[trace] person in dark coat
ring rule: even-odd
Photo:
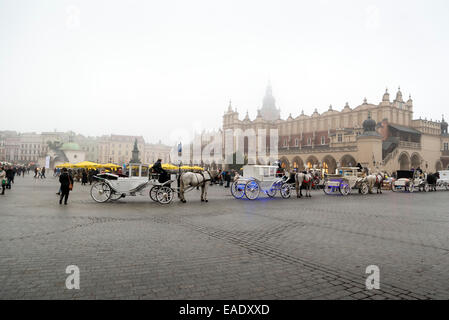
[[[160,175],[159,178],[159,182],[162,183],[163,183],[169,180],[168,174],[166,170],[162,168],[162,160],[160,159],[158,159],[154,164],[152,167],[153,172],[157,173]]]
[[[62,200],[64,199],[64,204],[67,205],[67,201],[69,196],[70,188],[69,190],[69,185],[74,183],[72,176],[68,173],[66,168],[63,168],[63,171],[59,178],[59,181],[61,185],[61,191],[59,204],[62,204]]]
[[[11,182],[15,181],[14,180],[14,173],[12,168],[10,167],[9,166],[6,170],[7,185],[6,186],[7,189],[11,189]]]
[[[87,173],[85,169],[83,169],[82,174],[82,185],[86,185],[88,181],[88,178]]]
[[[225,178],[226,184],[225,188],[229,188],[230,186],[231,179],[231,175],[230,171],[226,171]]]

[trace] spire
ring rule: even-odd
[[[268,82],[263,100],[262,108],[260,109],[261,113],[261,115],[265,120],[274,121],[278,119],[280,119],[280,110],[276,109],[275,98],[273,97],[271,84],[272,83]]]
[[[386,91],[383,96],[382,101],[384,102],[388,102],[389,104],[390,100],[390,96],[388,92],[388,88],[386,88]]]
[[[403,99],[401,89],[399,85],[398,91],[396,95],[396,97],[395,101],[399,102],[403,102]]]
[[[249,118],[248,109],[246,112],[246,117],[245,115],[244,121],[247,121],[245,120],[249,121],[250,119]]]
[[[410,107],[414,106],[413,105],[413,101],[411,95],[410,93],[409,98],[407,102],[407,105]]]
[[[363,103],[363,104],[367,104],[367,98],[365,96]]]
[[[330,111],[334,110],[332,109],[332,105],[329,106],[329,111]]]
[[[233,112],[232,107],[232,102],[233,101],[229,100],[228,113],[232,113]]]

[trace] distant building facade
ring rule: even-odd
[[[271,87],[268,86],[261,108],[257,112],[257,116],[254,120],[250,120],[248,114],[241,121],[238,111],[229,106],[223,117],[223,132],[228,129],[254,129],[257,133],[259,129],[277,129],[279,134],[278,153],[283,167],[300,169],[316,166],[332,172],[339,166],[354,166],[358,163],[371,168],[378,168],[390,172],[400,169],[408,169],[420,167],[428,171],[436,171],[449,167],[449,138],[446,120],[430,121],[422,119],[413,119],[413,101],[410,96],[407,102],[403,100],[402,91],[398,90],[393,101],[390,100],[390,95],[387,90],[378,104],[369,103],[365,98],[361,105],[351,108],[347,102],[341,111],[334,110],[331,105],[326,112],[320,113],[316,108],[312,115],[306,115],[302,111],[299,116],[294,117],[290,114],[288,118],[284,120],[280,118],[280,111],[276,106]],[[368,118],[370,127],[374,122],[375,135],[364,135],[366,131],[363,125]]]
[[[154,144],[146,143],[142,136],[113,135],[97,137],[87,137],[71,131],[67,132],[60,132],[24,133],[19,133],[12,131],[0,131],[0,161],[4,161],[16,164],[44,166],[48,155],[50,158],[50,167],[66,162],[76,163],[86,160],[99,163],[107,163],[111,162],[121,165],[129,162],[135,139],[137,139],[141,160],[146,163],[153,163],[160,157],[165,163],[170,160],[170,147],[161,143]]]

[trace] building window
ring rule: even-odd
[[[299,140],[297,139],[295,139],[295,146],[298,147],[299,145]]]
[[[337,140],[338,142],[342,142],[342,134],[338,134],[337,136]]]
[[[325,136],[321,136],[321,145],[325,145],[326,140],[325,142]]]
[[[449,143],[447,142],[445,143],[444,144],[444,151],[448,151],[449,149]]]
[[[307,145],[311,145],[312,143],[312,139],[309,137],[307,140]]]

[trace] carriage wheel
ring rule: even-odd
[[[415,187],[413,183],[411,183],[408,188],[408,190],[411,194],[412,193],[416,190],[414,190]]]
[[[110,197],[109,200],[112,201],[116,201],[123,197],[123,194],[119,193],[112,192]]]
[[[260,187],[257,181],[251,180],[252,181],[248,181],[245,186],[245,193],[246,197],[250,200],[254,200],[257,199],[260,193]]]
[[[107,183],[99,181],[94,183],[91,188],[91,197],[97,202],[102,203],[107,201],[110,199],[112,192],[110,187]]]
[[[335,187],[329,187],[329,185],[327,181],[324,184],[323,188],[323,192],[328,195],[334,194],[333,193]]]
[[[366,183],[362,183],[361,188],[360,187],[361,194],[366,195],[369,193],[369,188],[367,184]]]
[[[351,192],[351,187],[347,184],[342,184],[341,186],[340,184],[339,190],[342,195],[345,196],[349,195]]]
[[[270,189],[265,191],[265,192],[270,198],[274,198],[277,192],[276,188],[272,186],[271,188],[270,186]]]
[[[445,186],[446,191],[449,191],[449,184],[446,183]]]
[[[281,197],[285,199],[290,198],[291,194],[290,184],[284,183],[281,185],[280,191]]]
[[[157,202],[158,202],[162,204],[166,204],[170,203],[173,199],[174,195],[174,190],[169,187],[163,186],[165,187],[161,187],[157,190],[156,195]]]
[[[154,186],[150,189],[149,194],[150,198],[154,201],[156,202],[158,201],[157,198],[157,191],[159,190],[160,186]]]
[[[239,199],[243,198],[243,197],[245,194],[245,185],[236,181],[231,184],[231,194],[235,197],[233,198]]]
[[[424,193],[425,192],[429,192],[430,189],[429,184],[426,183],[423,188]]]
[[[272,198],[275,197],[276,193],[277,193],[278,183],[273,183],[270,187],[270,189],[265,191],[265,192],[268,196]]]

